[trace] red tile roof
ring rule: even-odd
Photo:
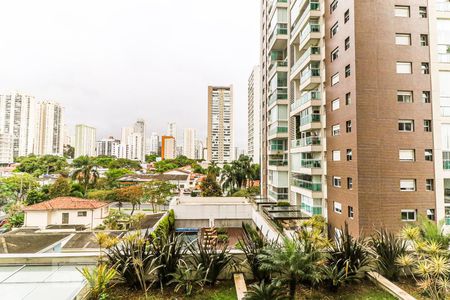
[[[109,203],[104,202],[96,200],[76,198],[74,197],[59,197],[54,199],[46,201],[25,207],[23,211],[34,211],[57,210],[68,210],[89,209],[95,209],[103,207],[109,205]]]

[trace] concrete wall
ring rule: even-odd
[[[102,223],[104,218],[108,215],[109,210],[106,208],[100,208],[93,210],[70,210],[44,211],[27,211],[25,219],[25,226],[45,228],[48,225],[62,225],[62,213],[69,213],[69,225],[83,225],[94,228]],[[86,212],[86,216],[78,216],[78,212],[82,212],[84,211]]]
[[[27,211],[25,212],[24,225],[26,227],[36,227],[45,228],[48,224],[48,212],[46,211]]]

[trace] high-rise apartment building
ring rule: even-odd
[[[12,148],[13,158],[21,156],[25,156],[34,152],[34,148],[36,129],[36,101],[34,97],[22,94],[15,92],[17,93],[12,93],[0,95],[0,133],[12,135]]]
[[[145,124],[144,120],[140,119],[131,127],[126,127],[122,128],[122,133],[121,146],[119,152],[120,157],[134,160],[145,161],[146,143],[145,132]]]
[[[159,152],[159,136],[156,132],[152,132],[150,139],[150,153],[153,154],[158,154]]]
[[[305,214],[326,216],[332,231],[337,234],[347,221],[352,234],[367,233],[382,226],[390,230],[398,230],[407,223],[418,219],[419,214],[434,220],[444,219],[446,183],[450,189],[450,177],[445,170],[450,148],[446,133],[450,120],[446,120],[446,100],[450,94],[448,90],[450,80],[448,52],[450,43],[449,1],[416,0],[403,2],[362,0],[270,1],[262,0],[262,45],[261,49],[262,83],[262,181],[264,194],[276,200],[288,199],[293,204],[300,205]],[[447,219],[450,225],[450,207]]]
[[[161,157],[163,160],[166,159],[172,159],[176,158],[176,149],[175,138],[171,136],[162,136],[161,147]]]
[[[196,157],[196,143],[195,145],[196,139],[196,130],[192,128],[186,128],[184,129],[184,133],[183,140],[184,138],[183,149],[183,155],[191,159],[195,159]]]
[[[13,139],[11,134],[8,134],[0,133],[0,165],[5,164],[9,164],[14,162],[13,155],[13,146],[12,148]]]
[[[62,156],[63,152],[65,135],[64,134],[64,108],[56,102],[46,101],[41,101],[37,107],[37,120],[36,124],[37,128],[36,136],[35,149],[34,153],[37,155],[55,155]]]
[[[74,146],[75,150],[75,158],[82,156],[96,156],[96,128],[82,124],[75,125],[75,142]]]
[[[167,131],[166,135],[169,136],[171,136],[175,138],[176,140],[177,138],[177,127],[175,122],[169,122],[168,124]]]
[[[256,163],[260,163],[261,133],[261,83],[261,71],[260,66],[255,66],[248,80],[248,146],[248,154],[251,159]]]
[[[232,86],[208,86],[208,130],[207,147],[208,157],[207,159],[221,164],[233,161],[232,160],[234,143],[233,128],[233,90]]]
[[[101,141],[97,141],[96,146],[96,152],[97,156],[106,156],[119,157],[119,147],[121,143],[121,141],[112,137],[108,137],[100,140]]]

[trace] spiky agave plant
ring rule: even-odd
[[[191,296],[194,286],[202,290],[206,280],[205,275],[206,275],[205,271],[202,265],[193,266],[183,260],[179,260],[177,267],[176,272],[171,274],[171,279],[168,284],[175,284],[175,293],[182,289],[186,296]]]
[[[105,264],[101,264],[91,270],[90,268],[84,267],[79,271],[87,281],[89,288],[88,296],[87,294],[88,299],[93,300],[104,299],[107,295],[107,289],[111,286],[111,282],[116,278],[117,274],[116,269],[110,268]]]
[[[251,285],[248,291],[245,295],[244,300],[286,300],[290,298],[287,296],[281,281],[274,281],[269,284],[263,281],[258,284],[256,283]]]

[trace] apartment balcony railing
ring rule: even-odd
[[[320,69],[319,69],[313,68],[315,69],[309,69],[301,74],[300,82],[303,83],[305,82],[312,77],[320,77]]]
[[[301,166],[304,168],[321,168],[321,160],[311,159],[304,159],[302,160],[301,161]]]
[[[436,3],[436,7],[437,11],[441,11],[446,12],[450,11],[450,2],[439,2],[441,3]]]
[[[295,100],[291,106],[291,111],[293,111],[297,109],[299,107],[310,101],[315,100],[320,100],[321,95],[319,91],[311,91],[309,92],[304,94],[299,98]]]
[[[287,61],[285,60],[277,60],[275,61],[271,61],[270,65],[269,66],[269,71],[273,69],[275,67],[287,67],[288,65]]]
[[[450,53],[439,53],[438,56],[438,61],[441,63],[450,63]]]
[[[446,170],[450,170],[450,159],[444,159],[443,162],[443,169]]]
[[[269,165],[272,166],[287,166],[288,164],[288,160],[282,159],[279,159],[275,160],[269,160]]]
[[[446,188],[444,188],[444,199],[445,203],[450,203],[450,189]]]
[[[315,46],[311,46],[311,47],[307,49],[293,66],[291,69],[291,73],[295,72],[301,64],[302,65],[307,59],[309,56],[314,55],[320,54],[320,47]]]
[[[275,144],[271,144],[270,146],[269,144],[269,151],[284,151],[286,150],[284,146],[284,145]]]
[[[291,141],[292,148],[303,147],[315,145],[320,145],[321,143],[321,138],[317,136],[312,136],[304,138]]]
[[[315,183],[308,181],[296,178],[293,178],[292,181],[292,185],[298,187],[318,192],[322,191],[322,184],[320,183]]]
[[[287,100],[288,98],[288,93],[287,88],[278,88],[270,95],[268,104],[269,106],[273,104],[275,102],[279,100]]]
[[[445,219],[445,225],[450,225],[450,216],[446,216]]]
[[[309,114],[311,115],[307,115],[300,118],[300,126],[302,126],[316,122],[320,122],[320,114]]]
[[[272,135],[280,133],[287,133],[288,131],[288,127],[272,127],[269,132],[270,135]]]
[[[278,193],[274,191],[269,191],[269,195],[273,198],[277,199],[278,200],[287,200],[288,198],[288,193]]]
[[[301,203],[301,209],[313,215],[321,215],[322,213],[322,207],[318,207],[309,205],[304,203]]]
[[[300,36],[300,43],[304,41],[310,34],[316,32],[316,33],[320,33],[320,25],[318,24],[308,24],[305,28],[301,33]]]
[[[310,1],[310,2],[307,8],[303,13],[301,17],[292,25],[292,32],[291,37],[294,35],[299,28],[303,22],[308,16],[311,11],[320,11],[320,4],[321,3],[317,2]]]
[[[279,23],[277,23],[272,33],[270,34],[269,39],[269,44],[271,44],[278,34],[279,35],[287,35],[288,33],[288,26],[287,24]]]

